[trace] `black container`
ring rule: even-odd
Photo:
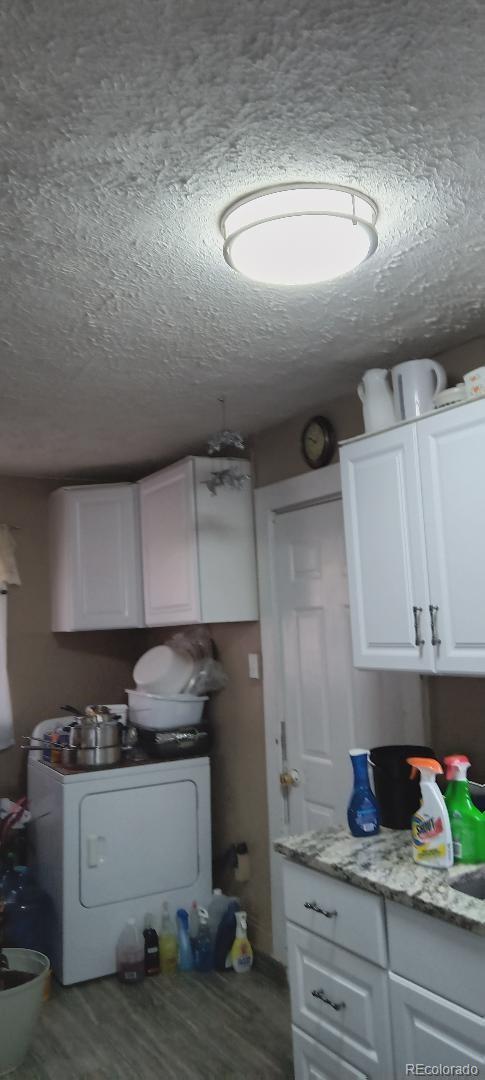
[[[370,750],[370,759],[373,769],[375,794],[379,805],[381,826],[393,829],[409,829],[412,816],[420,804],[420,795],[419,774],[415,780],[411,780],[411,768],[405,759],[409,757],[422,757],[435,758],[435,753],[430,747],[413,745],[391,745],[377,747]]]

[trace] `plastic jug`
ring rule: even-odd
[[[398,420],[410,419],[432,411],[434,407],[434,399],[435,395],[445,389],[447,384],[447,378],[444,368],[437,361],[430,359],[416,359],[399,364],[392,369],[392,379],[394,394],[395,413]]]
[[[215,943],[218,929],[223,917],[229,906],[234,900],[238,901],[237,897],[226,896],[219,887],[213,890],[212,898],[208,906],[209,920],[209,928],[213,942]]]
[[[143,939],[136,926],[135,919],[130,918],[122,931],[117,944],[117,972],[119,979],[123,982],[132,984],[141,982],[145,976],[144,955],[144,944]]]
[[[363,405],[363,411],[364,427],[366,432],[372,432],[393,426],[396,422],[393,396],[389,380],[389,371],[385,369],[369,369],[363,376],[357,390],[358,395]]]

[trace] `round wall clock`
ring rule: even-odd
[[[308,421],[303,430],[301,438],[301,448],[305,460],[310,467],[316,469],[327,465],[332,459],[336,443],[335,431],[330,421],[322,416],[315,416]]]

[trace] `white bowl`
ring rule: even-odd
[[[151,694],[136,690],[127,690],[129,707],[129,722],[135,726],[150,730],[167,730],[179,727],[196,727],[201,725],[204,704],[208,697],[179,694],[175,696],[166,696]]]
[[[193,675],[194,661],[190,656],[177,652],[167,645],[160,645],[149,650],[140,657],[133,670],[133,678],[139,690],[160,695],[176,695],[182,693]]]

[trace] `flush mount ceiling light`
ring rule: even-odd
[[[302,183],[261,190],[234,203],[225,212],[221,221],[221,230],[224,240],[224,257],[230,266],[247,277],[263,283],[281,285],[304,285],[332,280],[348,272],[369,257],[377,248],[377,207],[369,197],[353,189],[323,184]]]

